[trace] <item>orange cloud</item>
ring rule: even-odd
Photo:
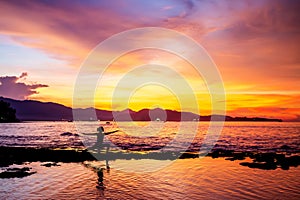
[[[210,2],[196,1],[167,1],[156,2],[138,1],[133,4],[129,4],[122,1],[82,2],[75,2],[71,4],[65,2],[13,1],[1,1],[0,34],[8,36],[21,45],[40,50],[55,59],[66,61],[73,70],[61,72],[61,76],[65,76],[77,69],[88,54],[97,44],[112,35],[128,29],[146,26],[156,26],[174,29],[190,36],[204,46],[216,63],[222,75],[227,93],[229,115],[278,116],[287,119],[298,119],[300,80],[300,56],[299,11],[299,3],[295,1],[241,1],[237,2],[227,1]],[[167,53],[148,50],[148,51],[126,55],[115,61],[105,73],[106,74],[99,86],[97,106],[103,108],[109,108],[111,95],[115,85],[122,74],[136,66],[147,63],[154,64],[163,64],[171,67],[183,76],[189,83],[193,89],[204,112],[209,113],[211,104],[209,93],[205,88],[205,83],[197,73],[182,59]],[[69,78],[64,84],[54,79],[48,81],[50,87],[31,97],[40,100],[54,100],[71,106],[73,83]],[[141,106],[144,99],[142,93],[149,93],[145,90],[136,94],[133,102],[138,102]],[[172,77],[154,70],[150,72],[156,74],[172,81]],[[104,57],[114,52],[117,47],[125,44],[117,44],[105,53]],[[49,74],[45,72],[40,74],[39,81],[48,78]],[[166,101],[166,97],[162,95],[157,97],[156,101]],[[149,106],[155,99],[150,102],[145,100],[145,106]],[[145,35],[142,37],[161,37],[157,35]],[[169,104],[177,107],[175,99]]]

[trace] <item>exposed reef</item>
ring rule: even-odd
[[[146,151],[142,152],[134,151],[111,151],[107,154],[103,152],[89,151],[85,149],[59,149],[37,148],[15,147],[0,147],[0,167],[7,167],[13,164],[21,164],[25,162],[48,162],[42,165],[47,167],[56,166],[58,162],[80,162],[96,160],[109,160],[124,159],[128,160],[133,159],[144,159],[167,160],[198,158],[202,156],[209,156],[213,158],[217,158],[222,157],[229,161],[239,160],[243,160],[246,158],[252,159],[252,162],[242,162],[239,164],[250,168],[269,169],[267,170],[280,168],[286,170],[292,167],[297,167],[300,163],[300,156],[296,154],[294,155],[289,155],[282,153],[270,153],[248,152],[236,152],[229,150],[216,150],[206,155],[196,152],[154,152]]]
[[[8,168],[4,171],[0,173],[0,178],[22,178],[33,174],[37,172],[30,172],[31,168],[27,167],[22,167],[24,168]]]

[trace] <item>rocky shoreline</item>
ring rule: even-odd
[[[0,167],[9,169],[0,174],[0,178],[6,178],[12,175],[12,177],[22,177],[22,175],[27,176],[33,174],[26,169],[11,170],[7,167],[14,164],[22,164],[26,162],[47,162],[56,163],[61,162],[65,163],[72,162],[80,162],[98,160],[111,160],[124,159],[128,160],[133,159],[144,159],[167,160],[200,158],[198,157],[202,155],[196,152],[146,152],[118,151],[112,151],[107,154],[87,151],[86,149],[51,149],[47,148],[13,147],[0,147]],[[254,168],[266,170],[273,170],[280,168],[283,170],[287,170],[291,167],[296,167],[300,165],[300,158],[299,154],[287,154],[283,152],[279,153],[239,152],[235,152],[230,150],[214,150],[214,151],[205,155],[214,158],[225,158],[226,160],[233,161],[237,160],[242,161],[249,157],[252,162],[240,162],[239,164],[250,168]],[[58,166],[55,164],[46,164],[45,167]]]

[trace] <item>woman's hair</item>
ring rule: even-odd
[[[100,129],[102,133],[103,131],[104,133],[104,128],[101,126],[100,125],[97,129],[97,132],[98,130],[100,133]]]

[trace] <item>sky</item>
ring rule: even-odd
[[[161,0],[145,1],[141,0],[91,1],[16,1],[0,1],[0,96],[23,100],[28,99],[59,103],[69,106],[73,105],[73,91],[81,67],[95,47],[115,34],[137,28],[150,27],[160,27],[177,31],[189,37],[204,48],[215,64],[221,76],[226,94],[226,114],[232,116],[241,116],[279,118],[289,121],[300,121],[300,25],[300,3],[292,0],[242,0],[238,1],[212,0]],[[166,109],[181,110],[211,114],[212,101],[204,78],[194,70],[191,64],[177,55],[157,49],[143,49],[123,55],[114,61],[99,79],[93,100],[96,108],[121,110],[127,108],[135,110],[159,107]],[[128,84],[118,85],[126,73],[133,81],[149,77],[161,78],[171,85],[179,85],[178,77],[171,76],[159,65],[163,65],[175,70],[192,88],[193,94],[183,91],[176,93],[166,86],[148,83],[134,88]],[[124,44],[120,43],[103,55],[99,55],[99,59],[108,56]],[[188,106],[192,96],[196,96],[199,108]],[[148,65],[148,70],[133,70],[141,65]],[[126,91],[131,91],[129,99],[124,98],[121,94]],[[112,99],[117,85],[118,87],[118,98]],[[79,107],[89,107],[83,100]],[[150,35],[139,35],[139,38],[146,38]],[[161,39],[159,35],[149,36]]]

